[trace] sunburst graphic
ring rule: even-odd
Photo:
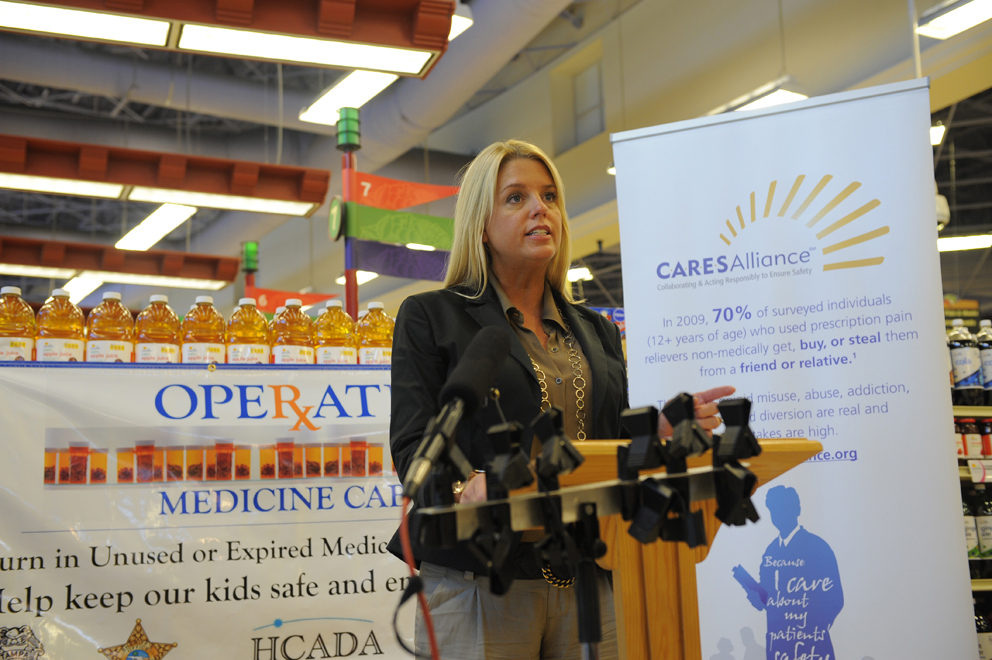
[[[159,660],[176,647],[177,643],[158,643],[150,642],[141,623],[141,619],[137,619],[134,627],[128,639],[124,644],[110,648],[98,649],[99,652],[111,660]]]
[[[777,217],[800,221],[834,177],[830,174],[824,175],[806,195],[801,203],[789,217],[788,215],[807,177],[802,174],[796,177],[778,211]],[[745,219],[745,214],[740,205],[736,209],[736,223],[728,219],[726,223],[729,235],[720,232],[720,237],[728,246],[743,231],[758,220],[756,192],[751,192],[749,202],[749,223]],[[882,203],[877,199],[873,199],[823,227],[815,235],[818,240],[822,240],[871,212]],[[843,202],[860,188],[862,183],[855,181],[836,194],[806,222],[806,227],[812,229],[828,216]],[[825,255],[830,254],[871,241],[889,233],[889,226],[885,225],[826,246],[820,251]],[[882,264],[885,256],[875,256],[866,258],[836,261],[823,264],[823,271],[872,266]],[[777,180],[773,180],[769,185],[761,219],[768,219],[774,211]]]

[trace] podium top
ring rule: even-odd
[[[821,443],[803,438],[792,438],[788,439],[758,439],[762,449],[762,454],[745,461],[751,471],[758,477],[760,486],[768,482],[823,450]],[[616,479],[617,473],[617,446],[629,443],[629,440],[589,440],[574,443],[576,447],[586,458],[585,462],[571,474],[560,477],[561,486],[572,486]],[[708,452],[702,456],[688,459],[688,468],[701,467],[712,464],[712,454]],[[654,469],[642,473],[665,472],[665,467]]]

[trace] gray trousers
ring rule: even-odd
[[[552,586],[544,580],[515,580],[507,594],[498,596],[489,593],[488,578],[423,562],[420,571],[442,658],[449,660],[580,660],[582,653],[578,638],[576,591],[574,587],[562,589]],[[616,624],[613,603],[613,593],[606,575],[600,571],[599,590],[603,640],[600,646],[600,659],[618,660]],[[415,640],[417,653],[430,658],[430,646],[421,611],[417,607]]]

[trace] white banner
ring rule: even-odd
[[[407,567],[385,551],[399,520],[402,489],[392,471],[388,448],[390,370],[382,368],[292,367],[49,365],[0,366],[0,415],[4,450],[0,477],[0,658],[87,658],[102,654],[112,660],[158,659],[175,649],[174,657],[279,660],[360,656],[406,658],[392,631],[393,610],[408,579]],[[408,607],[401,618],[403,635],[412,639],[413,609]]]
[[[721,659],[824,660],[976,658],[976,646],[955,459],[936,232],[927,81],[912,81],[751,112],[733,113],[614,135],[624,271],[631,405],[659,404],[675,393],[729,384],[753,401],[752,427],[759,438],[806,437],[823,442],[824,452],[758,490],[753,499],[762,518],[758,524],[722,530],[698,572],[703,657]]]

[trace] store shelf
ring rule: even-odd
[[[953,406],[953,413],[955,417],[992,418],[992,407],[988,406]]]
[[[971,579],[972,591],[992,591],[992,579]]]

